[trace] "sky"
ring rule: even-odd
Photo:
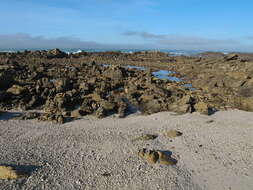
[[[253,26],[252,22],[253,18],[253,0],[144,0],[21,0],[0,0],[0,16],[1,20],[0,39],[0,49],[25,48],[92,48],[139,49],[160,49],[195,50],[206,50],[217,51],[221,50],[234,51],[253,51]]]

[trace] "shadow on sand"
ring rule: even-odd
[[[172,156],[172,152],[167,150],[158,150],[161,152],[172,162],[174,163],[172,164],[177,164],[178,161],[175,159],[170,156]]]
[[[18,174],[23,175],[27,177],[31,175],[34,172],[41,168],[43,166],[27,165],[23,165],[7,164],[0,164],[2,166],[10,167],[14,169]]]

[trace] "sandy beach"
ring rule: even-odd
[[[80,1],[62,0],[26,1],[14,0],[8,1],[0,0],[0,15],[2,27],[0,31],[0,190],[253,190],[253,28],[252,24],[253,12],[253,1],[208,1],[186,0],[179,1],[151,0],[90,0]]]
[[[205,189],[214,190],[233,189],[248,190],[253,188],[252,178],[253,174],[253,114],[248,112],[233,110],[216,112],[213,116],[202,115],[198,113],[191,114],[177,115],[171,112],[162,112],[146,116],[138,114],[133,114],[123,119],[113,116],[102,119],[97,119],[91,116],[83,117],[82,119],[60,125],[49,122],[39,122],[35,120],[24,121],[20,120],[7,120],[10,114],[5,115],[1,117],[0,126],[1,130],[0,137],[0,164],[19,166],[24,168],[30,168],[31,172],[29,177],[16,180],[0,180],[0,189],[10,190],[17,189],[174,189]],[[172,157],[178,161],[176,165],[166,166],[157,164],[151,165],[138,156],[138,150],[145,148],[172,152]],[[158,138],[146,141],[131,141],[142,134],[157,134]],[[169,138],[162,134],[171,129],[177,130],[183,133],[181,137]]]

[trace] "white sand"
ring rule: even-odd
[[[192,114],[177,116],[167,112],[155,114],[148,116],[132,115],[124,119],[112,117],[99,120],[92,117],[87,117],[62,125],[58,125],[46,122],[11,120],[0,120],[0,164],[30,165],[41,166],[41,168],[34,171],[28,179],[12,180],[0,180],[0,189],[110,189],[168,189],[177,190],[198,189],[221,190],[225,189],[240,190],[248,190],[253,189],[253,113],[249,113],[235,110],[236,111],[219,112],[211,116]],[[150,165],[136,155],[140,148],[146,148],[171,151],[174,158],[178,160],[177,166],[170,166]],[[131,140],[145,133],[160,135],[156,140],[131,142]],[[162,135],[163,132],[171,129],[176,129],[183,132],[183,136],[177,137],[171,140]],[[102,176],[106,171],[111,176]],[[209,123],[210,119],[214,121]]]

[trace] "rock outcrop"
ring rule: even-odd
[[[212,54],[208,53],[201,56],[171,56],[165,53],[157,52],[141,52],[131,53],[109,52],[83,52],[76,54],[67,54],[57,49],[49,51],[29,51],[13,53],[0,53],[0,109],[5,110],[18,108],[23,110],[38,109],[44,110],[44,114],[37,116],[42,120],[53,120],[60,123],[86,115],[92,114],[100,118],[116,113],[120,117],[126,117],[133,109],[138,110],[145,114],[150,114],[162,111],[171,111],[179,113],[198,112],[209,115],[217,110],[223,110],[231,108],[236,108],[253,112],[253,63],[249,54],[230,54],[226,55],[218,53]],[[175,71],[174,76],[183,77],[183,82],[175,82],[168,80],[159,79],[151,73],[155,69],[161,68]],[[141,70],[125,67],[129,64],[147,67]],[[183,85],[191,83],[195,90]]]

